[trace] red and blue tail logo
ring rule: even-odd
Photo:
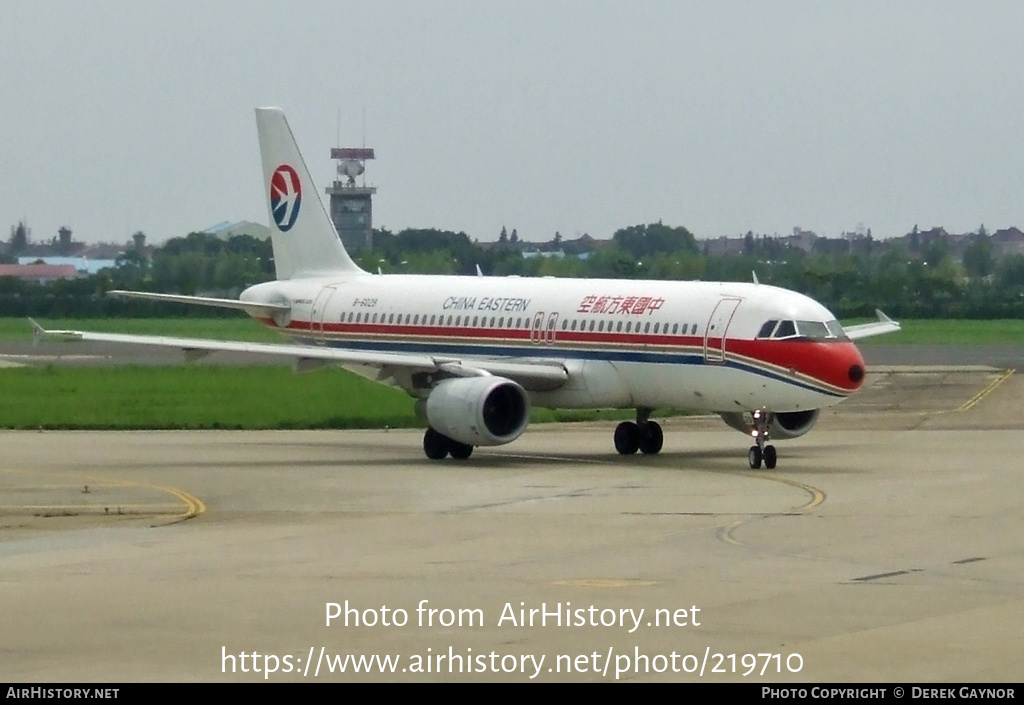
[[[296,172],[291,166],[281,165],[274,171],[270,181],[270,202],[272,216],[277,226],[282,232],[286,232],[292,228],[296,221],[299,213],[301,202],[301,182]]]

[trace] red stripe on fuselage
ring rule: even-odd
[[[364,337],[368,342],[380,337],[395,339],[442,338],[450,341],[528,343],[540,353],[546,348],[548,334],[555,332],[554,343],[592,345],[629,346],[640,351],[645,348],[661,351],[686,348],[692,353],[694,348],[704,348],[704,337],[637,333],[567,331],[542,329],[465,327],[461,326],[325,323],[321,329],[304,321],[291,321],[286,332],[307,335],[343,335]],[[864,361],[856,346],[851,341],[765,340],[749,340],[726,338],[724,347],[727,355],[734,354],[784,370],[793,371],[827,385],[852,393],[862,385]],[[268,327],[280,330],[272,319],[260,319]],[[850,374],[854,367],[859,367],[861,374]],[[541,339],[533,343],[538,335]]]

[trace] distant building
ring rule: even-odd
[[[338,161],[337,168],[338,179],[325,189],[330,198],[329,210],[331,219],[340,239],[349,253],[355,256],[373,247],[372,221],[372,198],[376,191],[376,187],[356,184],[356,177],[364,174],[366,160],[375,159],[374,150],[370,148],[333,148],[330,157]]]
[[[18,265],[31,265],[41,262],[42,264],[59,267],[72,266],[78,275],[95,275],[102,269],[116,267],[116,259],[92,259],[84,257],[74,257],[52,256],[36,257],[22,256],[18,258]]]
[[[13,277],[25,281],[35,281],[41,283],[46,283],[63,279],[77,279],[78,273],[73,265],[25,264],[0,264],[0,277]]]
[[[201,232],[212,235],[222,240],[228,240],[233,237],[247,235],[260,240],[267,240],[270,236],[270,228],[265,225],[249,221],[225,221],[207,228]]]
[[[997,258],[1012,254],[1024,254],[1024,233],[1016,227],[1008,228],[995,231],[991,236],[990,240],[992,247],[993,255]]]
[[[803,251],[809,253],[813,251],[815,241],[819,239],[818,235],[812,231],[805,230],[799,227],[793,227],[793,235],[780,238],[781,244],[785,246],[792,247]]]
[[[719,256],[730,255],[738,255],[743,253],[745,244],[744,237],[730,238],[726,236],[719,236],[718,238],[708,239],[697,242],[702,245],[706,254]]]
[[[522,259],[532,259],[538,257],[548,259],[563,259],[566,255],[563,250],[551,251],[542,251],[535,249],[526,249],[521,252]]]

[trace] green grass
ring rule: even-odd
[[[1013,319],[1005,320],[954,320],[932,319],[914,319],[900,321],[902,327],[899,332],[865,338],[857,341],[857,345],[917,344],[921,345],[970,344],[1015,344],[1024,345],[1024,320]]]
[[[51,366],[0,369],[0,429],[290,429],[418,427],[425,426],[413,413],[413,399],[401,391],[336,368],[326,368],[298,375],[282,366],[176,366],[65,367]],[[632,411],[554,411],[537,409],[531,419],[536,422],[631,418]]]
[[[67,329],[100,332],[109,332],[142,335],[159,335],[236,340],[251,342],[281,342],[285,340],[282,335],[247,317],[241,315],[237,318],[180,318],[158,319],[123,319],[119,318],[101,319],[36,319],[45,329]],[[7,342],[32,340],[32,328],[26,318],[0,318],[0,341]]]
[[[0,408],[0,427],[13,428],[81,429],[284,428],[348,428],[416,425],[410,397],[401,392],[339,370],[325,369],[297,375],[286,368],[254,366],[110,367],[93,368],[48,366],[0,369],[0,392],[4,401]]]

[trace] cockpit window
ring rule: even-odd
[[[775,339],[796,339],[814,341],[837,340],[847,340],[846,335],[838,321],[832,320],[827,322],[813,321],[790,321],[786,320],[779,323],[771,337]],[[762,329],[763,334],[767,324]]]
[[[795,337],[797,334],[795,325],[793,321],[787,320],[780,322],[774,333],[773,337],[777,339],[784,338]]]
[[[778,322],[777,320],[769,320],[762,326],[757,336],[758,339],[765,338],[770,338],[773,331]]]
[[[798,333],[800,337],[811,340],[822,340],[827,339],[831,336],[827,327],[824,323],[816,321],[797,321]]]

